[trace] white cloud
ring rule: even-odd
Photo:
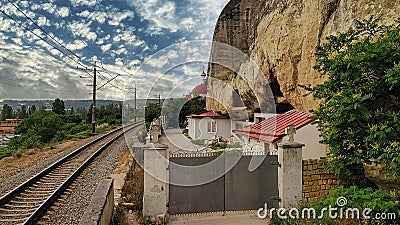
[[[72,31],[74,35],[85,38],[90,41],[92,41],[96,40],[97,36],[98,35],[94,32],[91,32],[91,27],[90,29],[91,22],[87,23],[84,23],[75,21],[69,24],[69,26],[70,30]]]
[[[107,45],[103,45],[100,47],[103,52],[105,52],[109,50],[112,46],[112,44],[105,44]]]
[[[129,17],[133,17],[133,12],[131,11],[123,11],[125,12],[113,13],[111,19],[108,23],[110,25],[114,26],[118,26],[122,20],[123,20]]]
[[[70,8],[65,7],[61,7],[58,12],[58,14],[62,17],[68,17],[70,12],[69,9]]]
[[[88,90],[81,79],[78,78],[81,71],[67,67],[60,61],[49,56],[46,50],[34,48],[25,48],[19,47],[13,44],[9,44],[0,48],[0,58],[7,58],[8,62],[0,61],[0,93],[2,98],[25,99],[29,99],[33,98],[40,99],[46,99],[60,97],[79,99],[86,95]],[[15,88],[15,85],[21,86],[24,88]]]
[[[166,76],[157,89],[164,90],[180,84],[181,80],[189,76],[198,76],[199,66],[188,65],[180,70],[163,75],[159,70],[178,62],[202,59],[209,60],[209,47],[198,46],[194,47],[187,46],[175,51],[168,51],[163,55],[149,61],[151,71],[142,71],[136,72],[142,61],[149,52],[154,52],[167,43],[181,43],[187,40],[202,39],[211,40],[215,23],[221,10],[228,0],[188,0],[184,1],[174,0],[126,0],[135,10],[118,8],[118,4],[112,1],[105,4],[98,0],[71,0],[72,9],[58,4],[38,4],[24,0],[20,3],[35,21],[39,21],[44,26],[51,25],[58,40],[72,50],[81,50],[82,58],[89,61],[96,58],[109,62],[109,70],[118,73],[131,74],[117,79],[125,84],[129,82],[129,77],[134,76],[140,84],[143,93],[142,97],[146,97],[145,89],[150,91],[152,83],[148,80],[156,80],[161,76]],[[19,93],[11,92],[10,87],[6,87],[8,92],[4,92],[0,83],[0,95],[15,98],[22,96],[29,96],[29,98],[49,98],[63,96],[58,94],[51,95],[47,93],[35,92],[33,87],[46,90],[53,89],[57,92],[76,91],[78,98],[86,98],[88,90],[85,85],[87,81],[77,79],[82,72],[65,66],[65,62],[75,68],[77,63],[67,58],[56,50],[39,40],[4,17],[0,17],[0,59],[7,59],[0,61],[0,73],[15,78],[21,79],[21,85],[28,87]],[[125,93],[108,86],[100,94],[99,98],[121,99]],[[165,41],[148,43],[142,33],[150,35],[160,35]],[[10,4],[6,4],[1,8],[17,16],[21,16]],[[45,10],[55,16],[59,15],[64,18],[54,20],[46,14],[41,15],[41,10]],[[143,23],[139,25],[132,17],[138,17]],[[86,50],[83,41],[90,45]],[[58,29],[70,29],[73,33],[63,30]],[[100,50],[104,53],[95,56]],[[173,40],[174,35],[181,38]],[[34,32],[41,33],[37,28]],[[60,58],[53,58],[51,54]],[[182,32],[175,34],[169,33]]]
[[[37,23],[40,27],[45,26],[50,26],[50,22],[46,17],[42,16],[41,15],[38,19]]]
[[[121,58],[116,58],[115,61],[115,65],[123,66],[124,64]]]
[[[84,48],[88,45],[83,42],[78,40],[76,40],[72,43],[68,43],[66,46],[69,50],[73,51],[75,50],[79,50]]]
[[[115,50],[112,52],[116,55],[126,54],[127,52],[126,48],[122,45],[120,46]]]
[[[96,40],[97,36],[98,35],[94,32],[89,32],[85,37],[88,39],[86,40],[92,41]]]
[[[183,18],[181,21],[182,26],[186,29],[188,30],[186,31],[193,31],[196,25],[196,22],[190,17],[186,18]]]
[[[95,5],[97,1],[100,2],[101,2],[101,0],[71,0],[71,2],[74,7],[81,6],[93,6]]]
[[[134,66],[142,64],[141,63],[141,61],[139,60],[133,60],[129,62],[129,66]]]
[[[12,41],[17,44],[20,45],[22,45],[22,40],[19,38],[12,38]]]
[[[145,1],[139,0],[127,0],[127,3],[131,6],[135,7],[140,16],[144,19],[151,22],[152,27],[154,32],[160,32],[161,29],[166,29],[172,32],[177,32],[179,29],[179,24],[177,20],[176,9],[176,5],[174,1],[152,0]]]
[[[20,1],[18,4],[26,8],[29,7],[29,2],[27,1]]]
[[[107,12],[96,11],[90,12],[87,10],[85,10],[77,14],[78,16],[89,19],[90,20],[94,20],[98,22],[99,24],[103,24],[106,20],[108,17],[108,16]]]
[[[176,59],[179,57],[178,52],[174,50],[171,50],[167,52],[161,52],[162,55],[157,57],[158,58],[150,58],[146,63],[152,67],[160,69],[162,68],[170,62],[170,60]]]

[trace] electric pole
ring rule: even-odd
[[[93,82],[93,94],[92,111],[92,134],[95,134],[96,132],[96,90],[97,92],[96,78],[97,74],[96,73],[96,60],[94,63],[94,68],[93,73],[94,71]]]
[[[135,83],[134,94],[134,121],[136,124],[137,120],[137,110],[136,112],[137,108],[137,90],[136,85]]]

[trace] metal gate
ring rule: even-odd
[[[276,201],[278,194],[277,156],[229,156],[229,155],[197,157],[192,155],[187,156],[170,157],[170,165],[182,165],[194,167],[206,164],[212,162],[216,162],[213,168],[204,171],[200,169],[186,170],[178,166],[169,166],[169,173],[170,183],[169,188],[169,213],[172,215],[193,213],[231,211],[242,210],[256,210],[262,207],[267,203],[269,207],[277,207],[279,201]],[[176,185],[179,181],[192,180],[204,180],[204,177],[221,174],[223,175],[207,183],[195,186]],[[258,167],[252,171],[248,170],[251,162],[257,162]]]

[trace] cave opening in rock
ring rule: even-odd
[[[269,84],[272,92],[274,96],[275,100],[276,108],[276,112],[277,114],[281,114],[291,110],[295,108],[285,99],[285,98],[281,90],[281,88],[277,78],[272,78],[273,82]]]

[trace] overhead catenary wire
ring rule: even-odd
[[[120,85],[124,85],[123,83],[118,80],[115,79],[117,78],[113,78],[112,74],[111,76],[111,72],[109,72],[105,67],[104,69],[104,65],[105,64],[101,63],[101,67],[111,78],[113,80],[117,81]],[[115,77],[123,76],[122,75],[118,73],[113,73],[118,76]]]
[[[47,4],[48,2],[50,6],[53,10],[58,16],[59,18],[63,18],[62,17],[59,12],[58,12],[56,8],[54,8],[52,3],[48,0],[46,0]],[[68,23],[66,23],[66,26],[69,27],[70,31],[76,36],[78,36],[71,27],[70,27]],[[85,47],[89,47],[89,45],[85,42],[83,40],[79,39],[79,41],[83,43],[85,45],[87,46]]]
[[[8,14],[3,10],[0,11],[7,17],[12,20],[21,27],[28,31],[41,40],[50,46],[54,49],[66,56],[66,57],[70,59],[76,63],[82,65],[81,63],[54,45],[46,40],[44,38],[37,34],[29,28],[14,18],[10,15]],[[86,71],[83,71],[86,73],[91,76],[93,75]],[[70,66],[73,68],[74,68],[73,66],[69,65]]]
[[[134,93],[129,91],[128,90],[128,89],[121,88],[117,86],[114,86],[116,85],[109,83],[112,81],[108,82],[109,81],[108,78],[106,83],[110,85],[112,87],[121,91],[129,93]],[[97,72],[98,75],[104,79],[104,76],[102,75],[100,74],[102,73]],[[106,85],[101,85],[101,87],[105,86]]]
[[[29,28],[17,20],[10,15],[8,14],[3,10],[0,11],[7,17],[12,20],[16,23],[21,27],[25,29],[41,40],[43,41],[54,49],[61,53],[73,61],[79,64],[81,64],[81,63],[69,55],[64,52],[56,46],[49,42],[39,35],[37,34]],[[88,73],[91,77],[92,75],[86,71],[84,72]]]
[[[10,0],[7,0],[8,2],[14,6],[17,10],[23,14],[25,18],[26,18],[30,21],[39,29],[44,33],[51,39],[59,45],[70,53],[74,56],[83,61],[80,56],[79,56],[73,52],[64,45],[57,40],[45,30],[40,26],[24,12],[14,3]],[[86,67],[80,62],[76,62],[80,65]]]
[[[31,29],[25,25],[21,22],[20,22],[9,14],[2,10],[1,11],[4,15],[29,32],[47,44],[51,47],[56,50],[82,67],[86,68],[88,67],[70,55],[65,53],[60,47],[61,47],[71,54],[79,59],[79,60],[84,61],[81,57],[76,54],[69,49],[63,44],[41,27],[24,12],[14,3],[9,0],[6,0],[11,4],[20,12],[30,21],[41,31],[48,37],[60,46],[59,47],[45,39],[40,35],[36,33]],[[120,74],[115,77],[114,78],[108,70],[104,68],[103,63],[102,63],[102,69],[109,75],[111,79],[110,79],[105,76],[98,73],[100,79],[106,81],[99,89],[103,87],[108,84],[114,88],[118,89],[125,92],[127,91],[123,89],[110,83],[115,80],[121,85],[125,85],[123,83],[116,79]],[[46,0],[50,5],[53,10],[61,17],[57,10],[56,10],[48,0]],[[87,71],[89,69],[83,69],[83,71],[91,77],[93,77],[93,75]],[[81,40],[86,46],[89,46],[85,42]],[[70,32],[73,32],[72,28]]]
[[[100,77],[101,79],[106,80],[108,81],[100,87],[99,89],[109,83],[115,80],[118,84],[123,85],[124,85],[123,83],[116,79],[116,77],[121,76],[121,74],[114,74],[119,75],[115,77],[111,75],[111,71],[110,73],[105,67],[104,69],[104,65],[101,61],[101,68],[111,77],[106,79],[105,77],[101,76]],[[62,17],[59,13],[56,8],[53,7],[52,3],[48,0],[46,0],[46,1],[57,15],[61,18]],[[87,43],[82,40],[79,40],[88,47]],[[77,36],[73,30],[73,29],[70,28],[71,32],[76,36]],[[68,23],[65,24],[68,26]]]

